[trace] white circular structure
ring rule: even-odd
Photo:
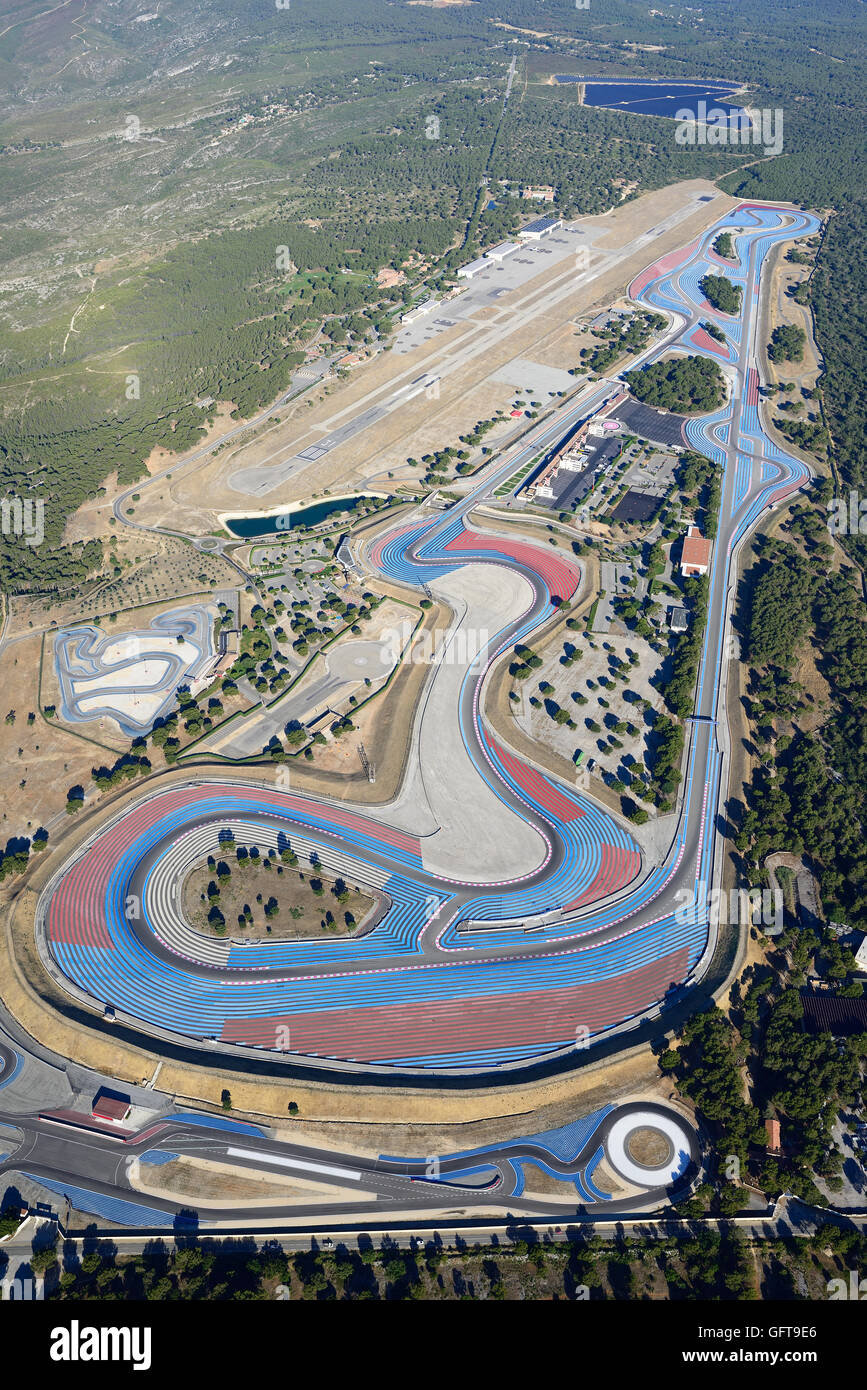
[[[642,1188],[667,1186],[684,1173],[691,1159],[691,1145],[686,1129],[673,1118],[655,1111],[634,1110],[615,1120],[607,1134],[604,1147],[608,1161],[620,1176]],[[637,1131],[650,1131],[664,1141],[668,1150],[666,1158],[660,1165],[651,1167],[637,1162],[629,1153],[629,1139]]]

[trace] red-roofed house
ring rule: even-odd
[[[130,1098],[119,1093],[101,1089],[92,1103],[92,1117],[98,1119],[121,1123],[128,1117],[131,1107]]]
[[[708,573],[711,549],[711,541],[701,536],[696,526],[690,525],[683,540],[680,566],[681,574],[685,577],[702,576]]]

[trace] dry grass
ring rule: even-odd
[[[217,881],[215,873],[205,864],[194,867],[187,876],[183,889],[183,909],[186,920],[196,929],[210,935],[237,937],[239,932],[246,939],[270,938],[274,940],[319,937],[325,932],[338,936],[352,935],[375,906],[376,898],[355,888],[349,890],[347,901],[339,904],[334,893],[335,881],[323,875],[317,875],[307,868],[296,868],[276,862],[272,868],[239,865],[230,851],[216,858],[229,864],[231,875],[213,902],[225,916],[223,931],[217,931],[209,922],[209,901],[207,891],[210,884]],[[277,913],[269,919],[265,914],[265,905],[269,900],[277,903]],[[238,920],[246,906],[253,918],[242,929]],[[322,895],[316,896],[313,885],[319,882]],[[326,912],[333,918],[333,925],[326,926]]]
[[[5,768],[2,821],[5,836],[28,834],[42,825],[50,826],[53,817],[64,809],[67,789],[76,784],[87,785],[90,781],[91,769],[114,757],[112,746],[108,741],[93,742],[76,735],[55,720],[46,720],[41,713],[43,705],[57,702],[50,687],[40,696],[38,679],[42,649],[42,638],[35,634],[6,646],[3,657],[4,702],[0,709],[0,757]],[[4,720],[13,709],[15,713],[15,722],[9,725]],[[27,723],[30,713],[36,716],[32,723]],[[46,654],[45,666],[49,666],[50,656]]]
[[[232,1207],[241,1202],[250,1205],[263,1205],[320,1202],[341,1202],[356,1198],[365,1199],[373,1195],[365,1191],[351,1190],[296,1179],[289,1182],[282,1174],[262,1172],[258,1177],[228,1164],[192,1157],[181,1156],[158,1166],[137,1163],[131,1177],[132,1184],[137,1190],[165,1198],[194,1197],[197,1205],[203,1204],[215,1207]]]
[[[385,475],[404,471],[405,459],[456,442],[458,436],[512,398],[510,387],[488,380],[494,371],[519,356],[537,357],[553,366],[572,367],[577,359],[570,326],[574,319],[618,298],[647,262],[649,252],[643,247],[615,268],[560,300],[556,308],[510,333],[507,327],[493,350],[467,363],[462,371],[443,378],[440,400],[432,402],[422,394],[318,461],[314,468],[300,470],[279,489],[281,502],[309,497],[313,491],[349,489],[374,476],[387,489],[394,485]],[[409,382],[427,369],[436,370],[436,354],[472,338],[472,322],[445,331],[429,344],[399,358],[383,353],[354,370],[345,381],[318,386],[281,410],[278,417],[212,457],[186,467],[181,459],[173,467],[172,479],[145,485],[135,519],[176,526],[179,513],[192,530],[211,531],[217,510],[237,510],[238,496],[227,488],[227,479],[232,472],[259,464],[281,451],[288,457],[325,431],[334,417],[361,406],[372,390],[391,391],[398,368]],[[586,218],[587,226],[601,230],[600,250],[621,251],[634,245],[639,233],[659,223],[683,197],[699,191],[715,195],[675,228],[658,236],[652,245],[654,258],[689,242],[735,203],[710,184],[692,181],[646,194],[602,217]],[[551,275],[562,275],[562,266],[536,277],[535,287],[543,288]],[[507,296],[497,307],[509,306]]]
[[[106,618],[153,604],[167,607],[192,598],[212,599],[214,589],[236,589],[240,586],[237,572],[219,556],[203,554],[185,542],[169,537],[139,537],[139,533],[134,533],[138,547],[121,575],[104,579],[82,591],[77,589],[68,595],[35,597],[17,596],[11,601],[9,635],[15,638],[31,630],[46,630]]]

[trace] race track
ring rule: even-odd
[[[578,566],[557,550],[470,528],[468,513],[516,470],[515,460],[445,514],[428,515],[381,538],[369,551],[368,562],[395,582],[430,587],[467,564],[504,566],[525,579],[533,599],[466,668],[455,714],[463,747],[486,791],[538,836],[539,861],[510,877],[487,880],[484,863],[456,863],[453,877],[425,867],[425,838],[389,822],[386,815],[251,784],[205,779],[148,795],[79,850],[41,896],[37,925],[41,943],[74,995],[113,1006],[120,1017],[180,1037],[275,1050],[339,1065],[349,1073],[381,1069],[490,1072],[508,1078],[510,1066],[578,1051],[672,999],[699,980],[713,949],[702,887],[690,912],[675,912],[679,894],[713,882],[721,833],[717,828],[727,736],[724,696],[733,551],[764,511],[803,485],[808,470],[767,438],[760,418],[755,347],[760,269],[774,242],[815,233],[819,220],[795,209],[743,204],[691,246],[650,267],[632,284],[631,298],[672,315],[672,330],[652,355],[677,347],[720,358],[720,346],[699,328],[703,318],[719,321],[729,342],[721,354],[733,391],[718,414],[686,424],[688,443],[712,457],[723,470],[722,502],[710,580],[708,617],[677,830],[662,864],[647,866],[627,830],[597,804],[500,747],[482,717],[480,696],[486,673],[499,654],[532,635],[579,586]],[[372,931],[353,940],[234,944],[204,939],[185,925],[176,900],[179,871],[190,855],[216,848],[228,828],[245,844],[318,852],[325,868],[379,888],[391,906]],[[721,269],[710,245],[723,227],[737,227],[738,262],[724,271],[744,288],[742,312],[736,321],[710,311],[697,286],[706,269]],[[528,933],[513,925],[542,914],[552,918]],[[457,926],[468,919],[491,927],[462,933]]]

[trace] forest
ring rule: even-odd
[[[46,544],[37,549],[12,541],[1,549],[0,586],[7,591],[77,583],[100,570],[96,548],[59,550],[66,518],[113,473],[129,484],[156,445],[184,451],[200,439],[218,400],[231,400],[237,418],[248,418],[280,395],[311,339],[352,346],[384,338],[408,296],[515,227],[522,183],[552,183],[564,215],[599,213],[647,189],[703,175],[732,193],[835,207],[809,290],[827,364],[821,399],[843,482],[857,487],[864,474],[863,261],[846,250],[862,243],[865,222],[859,117],[864,101],[864,16],[840,0],[817,9],[803,0],[757,0],[744,27],[724,0],[709,0],[699,18],[648,10],[636,0],[594,0],[593,18],[565,3],[545,6],[545,33],[530,45],[514,34],[538,20],[538,0],[516,0],[507,34],[494,0],[463,7],[384,7],[375,0],[334,0],[327,16],[303,0],[293,5],[291,33],[255,0],[245,0],[229,14],[213,0],[195,9],[167,0],[156,22],[132,36],[118,6],[95,0],[84,19],[112,37],[112,70],[65,61],[61,80],[55,53],[10,31],[0,42],[0,144],[10,156],[0,177],[0,256],[6,284],[0,307],[0,495],[46,498]],[[778,158],[747,161],[739,149],[678,147],[666,120],[579,106],[574,90],[550,82],[561,70],[607,76],[726,77],[750,83],[753,103],[785,110],[785,148]],[[95,148],[73,172],[63,138],[85,110]],[[804,448],[820,448],[826,427],[780,416],[782,431]],[[132,149],[115,133],[129,110],[138,111],[149,138],[145,151]],[[187,52],[208,62],[167,86],[160,63]],[[374,274],[382,265],[404,265],[409,283],[387,293],[377,290]],[[240,25],[249,48],[225,79],[216,75]],[[680,408],[706,409],[717,393],[694,381]],[[513,55],[519,60],[513,98],[503,112],[504,74]],[[15,95],[30,80],[47,97],[23,108]],[[138,180],[130,153],[147,155],[149,180]],[[676,394],[658,382],[660,402],[678,408]],[[478,196],[486,169],[490,197]]]
[[[803,1010],[799,990],[807,963],[817,957],[821,972],[835,968],[833,946],[812,933],[805,936],[790,928],[775,944],[768,963],[749,967],[734,990],[730,1017],[714,1006],[686,1021],[677,1046],[660,1054],[661,1069],[674,1075],[679,1091],[693,1101],[712,1135],[713,1149],[707,1169],[708,1196],[715,1191],[719,1211],[725,1215],[746,1208],[749,1197],[747,1186],[760,1189],[770,1201],[785,1190],[824,1207],[829,1203],[816,1181],[819,1177],[832,1191],[840,1188],[844,1157],[831,1132],[839,1108],[855,1104],[860,1093],[867,1050],[867,1033],[837,1040],[830,1033],[808,1034],[802,1028]],[[777,1117],[781,1120],[783,1155],[768,1155],[765,1119]],[[685,1214],[698,1215],[702,1207],[701,1189],[686,1206]],[[744,1074],[749,1082],[749,1098],[744,1095]]]
[[[721,312],[734,316],[739,315],[742,299],[742,291],[740,286],[735,284],[723,276],[705,275],[700,282],[700,289],[710,304]]]
[[[140,1254],[129,1254],[91,1230],[80,1259],[71,1259],[55,1236],[29,1259],[33,1273],[45,1279],[45,1299],[51,1302],[248,1302],[449,1301],[631,1301],[643,1299],[738,1301],[751,1298],[799,1299],[806,1269],[815,1289],[827,1296],[828,1277],[864,1265],[867,1239],[857,1231],[823,1222],[814,1235],[796,1239],[748,1242],[731,1228],[721,1234],[711,1226],[694,1225],[671,1246],[670,1236],[628,1236],[620,1226],[596,1235],[576,1230],[540,1235],[522,1223],[489,1245],[457,1238],[451,1245],[437,1233],[407,1246],[386,1235],[376,1242],[365,1233],[328,1246],[312,1240],[309,1248],[287,1253],[276,1240],[217,1240],[196,1229],[191,1214],[181,1213],[177,1231],[169,1238],[147,1239]],[[0,1235],[17,1228],[19,1214],[12,1204],[0,1216]],[[0,1273],[8,1273],[7,1256],[1,1253]]]
[[[726,397],[725,379],[718,364],[705,357],[692,355],[648,364],[639,369],[625,373],[625,379],[632,394],[639,400],[648,405],[681,414],[698,413],[710,413],[721,405]]]
[[[803,360],[806,341],[806,334],[803,329],[795,325],[778,325],[773,331],[770,344],[768,346],[768,356],[770,360],[776,363],[788,361],[799,362]]]
[[[840,496],[852,489],[867,496],[867,436],[864,429],[867,418],[867,257],[862,253],[867,237],[867,195],[862,191],[830,218],[809,287],[817,338],[823,355],[824,370],[819,387],[824,419],[831,439],[831,458]],[[867,563],[867,537],[848,535],[843,543],[863,569]]]
[[[751,672],[746,706],[754,742],[760,754],[739,820],[734,844],[752,873],[773,849],[806,855],[816,872],[827,916],[867,930],[867,722],[862,696],[867,676],[867,633],[859,572],[827,569],[832,549],[820,509],[830,496],[831,481],[825,478],[812,489],[813,506],[800,503],[787,527],[792,539],[761,541],[755,565],[744,580],[746,596],[745,652]],[[828,687],[828,710],[816,727],[815,698],[795,676],[796,663],[809,650]]]

